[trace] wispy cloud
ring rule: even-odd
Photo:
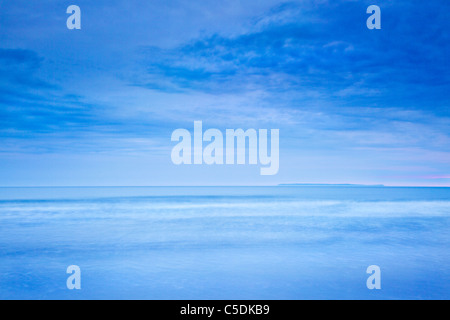
[[[424,108],[416,100],[419,94],[428,96],[419,99],[431,99],[438,103],[426,107],[441,114],[448,103],[446,91],[450,81],[446,57],[441,53],[449,50],[446,32],[429,26],[427,19],[433,19],[433,25],[441,25],[445,23],[440,7],[434,4],[424,7],[416,8],[408,2],[396,2],[396,6],[386,6],[387,16],[395,16],[402,21],[394,23],[387,18],[383,30],[378,33],[369,33],[362,22],[362,3],[342,1],[312,6],[309,1],[295,3],[285,3],[275,8],[266,16],[255,22],[247,31],[236,36],[223,36],[219,34],[195,40],[172,49],[146,48],[142,49],[145,74],[135,83],[156,90],[193,90],[211,93],[223,93],[259,90],[280,94],[295,90],[297,96],[314,92],[316,96],[346,105],[357,103],[380,107],[392,107],[401,103],[407,108]],[[403,22],[409,17],[414,23]]]
[[[428,176],[445,177],[447,173],[450,136],[449,62],[450,46],[447,16],[450,4],[442,1],[379,1],[382,11],[382,30],[371,31],[366,28],[366,8],[372,1],[318,1],[306,0],[286,2],[274,0],[254,1],[153,1],[144,3],[132,1],[79,1],[83,14],[82,30],[73,33],[65,29],[65,5],[44,0],[24,11],[21,7],[31,2],[19,0],[3,4],[0,14],[0,152],[2,156],[55,155],[86,155],[86,159],[105,154],[120,157],[143,155],[163,163],[157,170],[171,175],[173,169],[164,157],[170,148],[170,134],[175,128],[191,126],[194,120],[202,120],[206,127],[226,128],[230,127],[279,128],[282,136],[281,145],[282,166],[278,180],[297,178],[301,182],[314,182],[314,175],[332,177],[334,181],[341,180],[344,173],[353,178],[361,174],[377,183],[376,176],[393,177],[395,168],[404,168],[405,176]],[[129,170],[146,171],[148,167],[137,167]]]

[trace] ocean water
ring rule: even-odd
[[[450,299],[450,188],[324,187],[281,186],[277,187],[95,188],[0,188],[0,299]],[[377,264],[381,269],[381,290],[368,290],[366,268]],[[67,290],[68,265],[78,265],[81,269],[81,290]]]

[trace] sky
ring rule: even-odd
[[[0,1],[0,186],[169,186],[208,185],[276,185],[282,183],[330,183],[381,184],[399,186],[450,186],[450,43],[448,26],[450,7],[449,1],[327,0],[276,1],[210,0],[160,0],[144,1],[124,0],[94,1],[78,0]],[[202,121],[204,129],[280,129],[280,162],[278,175],[261,176],[259,165],[173,165],[170,155],[175,143],[171,141],[171,133],[180,127],[193,131],[194,121]],[[67,7],[74,4],[81,8],[81,30],[70,30],[66,27]],[[366,25],[368,5],[381,7],[381,30],[369,30]]]

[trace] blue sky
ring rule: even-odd
[[[0,186],[107,185],[271,185],[281,183],[353,183],[399,185],[450,185],[450,103],[448,95],[450,84],[448,23],[450,8],[448,1],[396,1],[304,0],[287,2],[271,0],[253,1],[162,1],[15,1],[0,1]],[[194,120],[202,120],[204,128],[280,129],[280,170],[276,176],[259,176],[259,166],[174,166],[170,158],[172,131],[178,128],[193,129]],[[382,30],[368,30],[366,8],[373,3],[381,7]],[[66,9],[71,3],[81,7],[82,30],[68,30]]]

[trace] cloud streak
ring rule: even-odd
[[[386,183],[398,168],[404,168],[405,176],[420,182],[421,177],[447,177],[449,170],[450,114],[448,92],[450,85],[449,55],[450,43],[446,14],[450,9],[450,3],[429,0],[426,5],[418,1],[380,1],[382,12],[382,30],[371,31],[366,28],[366,9],[371,1],[275,1],[242,2],[232,0],[223,2],[152,1],[144,4],[133,1],[92,2],[80,1],[83,19],[81,31],[72,33],[65,28],[65,7],[50,0],[21,11],[26,2],[19,1],[4,3],[0,28],[0,165],[9,157],[22,161],[31,155],[46,158],[57,155],[86,157],[80,170],[95,173],[88,163],[106,155],[116,159],[141,156],[148,160],[148,166],[141,165],[126,170],[152,173],[151,164],[157,163],[158,174],[178,175],[182,185],[192,180],[192,172],[174,172],[169,160],[170,134],[176,128],[190,128],[194,120],[202,120],[206,128],[279,128],[281,137],[281,168],[274,184],[294,179],[300,182],[354,182],[371,180],[375,183]],[[216,172],[223,183],[231,183],[229,176]],[[249,175],[243,184],[261,183]],[[101,19],[107,15],[114,25]],[[205,179],[212,173],[199,172]]]

